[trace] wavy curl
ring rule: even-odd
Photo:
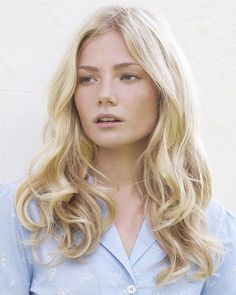
[[[16,196],[16,208],[19,219],[25,228],[32,232],[32,239],[28,242],[32,247],[34,255],[37,259],[36,250],[45,239],[50,236],[54,237],[58,243],[57,253],[66,258],[80,259],[84,254],[89,254],[95,251],[103,234],[113,224],[117,210],[116,203],[112,196],[113,182],[109,186],[102,182],[88,182],[88,176],[92,174],[110,182],[108,178],[93,167],[93,162],[96,157],[97,147],[83,132],[73,96],[77,85],[77,58],[83,43],[88,39],[105,33],[110,30],[116,30],[122,33],[131,55],[143,68],[151,78],[161,93],[159,105],[158,122],[147,143],[147,147],[136,164],[142,166],[143,175],[142,180],[146,190],[146,210],[153,232],[167,254],[161,262],[168,262],[167,267],[157,275],[156,284],[162,286],[177,280],[189,270],[192,264],[198,268],[192,279],[201,279],[213,274],[220,262],[224,251],[222,244],[209,233],[207,221],[204,212],[211,199],[211,178],[207,160],[200,143],[197,124],[196,93],[193,80],[185,58],[172,36],[168,26],[163,20],[142,9],[119,6],[102,7],[89,18],[75,38],[52,79],[49,89],[48,120],[44,128],[44,146],[30,164],[27,177],[18,189]],[[29,213],[31,201],[36,202],[39,214],[37,221]],[[103,216],[98,199],[105,203],[108,209],[108,216]],[[79,243],[76,239],[76,233],[82,233],[82,238]]]

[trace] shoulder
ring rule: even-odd
[[[236,215],[228,209],[219,201],[213,198],[209,204],[205,212],[209,227],[210,231],[214,232],[218,237],[225,237],[232,234],[232,238],[236,238]]]
[[[10,216],[14,217],[15,222],[20,225],[20,223],[16,213],[15,202],[16,198],[16,194],[19,187],[26,179],[25,177],[21,177],[19,178],[14,180],[14,181],[2,184],[0,184],[0,223],[5,221],[3,216],[5,216],[5,218],[10,218]],[[39,213],[37,204],[34,198],[30,203],[28,214],[35,221],[39,221]]]
[[[236,214],[227,208],[225,206],[222,202],[214,198],[213,197],[205,211],[205,212],[208,219],[214,221],[218,220],[218,222],[220,221],[222,222],[224,218],[229,216],[233,218],[236,218]]]
[[[24,180],[25,179],[24,177],[20,177],[11,182],[0,184],[0,200],[1,200],[10,196],[12,196],[13,197],[16,192],[16,191],[19,186]]]
[[[16,217],[15,200],[17,190],[21,183],[23,182],[24,178],[22,177],[11,182],[0,184],[0,223],[4,223],[12,217],[15,221],[19,221]]]
[[[19,178],[14,181],[3,184],[0,185],[0,227],[2,227],[6,230],[7,228],[11,226],[12,228],[20,230],[21,232],[25,232],[18,219],[16,212],[15,203],[15,199],[17,190],[20,185],[24,180],[23,176],[22,178]]]
[[[217,239],[221,241],[226,251],[226,253],[223,258],[216,273],[208,278],[205,283],[202,290],[201,294],[203,295],[224,294],[225,292],[228,294],[236,294],[236,283],[235,279],[236,269],[236,218],[235,214],[225,207],[220,201],[213,199],[210,203],[205,212],[207,218],[209,230]]]
[[[5,184],[0,184],[0,233],[1,231],[0,240],[0,259],[2,259],[2,265],[0,265],[4,271],[0,277],[0,290],[2,285],[6,288],[8,281],[8,286],[10,286],[10,282],[14,282],[14,285],[11,286],[11,292],[14,292],[15,295],[17,291],[21,294],[26,294],[26,289],[28,292],[28,286],[30,281],[31,273],[32,258],[30,250],[24,246],[23,241],[28,239],[29,235],[27,231],[21,225],[17,217],[15,206],[15,197],[17,189],[23,180],[23,177],[13,182]],[[19,288],[16,290],[17,286]]]
[[[14,206],[15,196],[18,188],[23,181],[25,179],[22,177],[11,182],[0,184],[0,205],[1,211],[8,209],[9,211],[9,209],[13,210],[14,208]]]

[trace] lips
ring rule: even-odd
[[[103,121],[105,122],[100,121],[102,122],[97,122],[96,125],[98,128],[107,129],[108,127],[108,129],[120,126],[124,123],[120,121],[105,121],[107,122]]]
[[[122,122],[123,120],[119,117],[113,114],[99,114],[94,120],[95,123],[101,122],[103,122],[99,120],[102,118],[110,118],[117,122]]]

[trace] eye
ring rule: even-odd
[[[90,76],[83,76],[79,78],[78,82],[81,84],[89,84],[94,81],[96,81],[96,79]]]
[[[123,80],[132,81],[139,79],[141,77],[139,77],[135,74],[130,73],[127,73],[123,74],[121,79]]]

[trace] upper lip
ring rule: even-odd
[[[122,119],[117,116],[113,114],[99,114],[99,116],[98,114],[94,120],[94,122],[99,122],[97,121],[101,118],[112,118],[116,120],[122,121]]]

